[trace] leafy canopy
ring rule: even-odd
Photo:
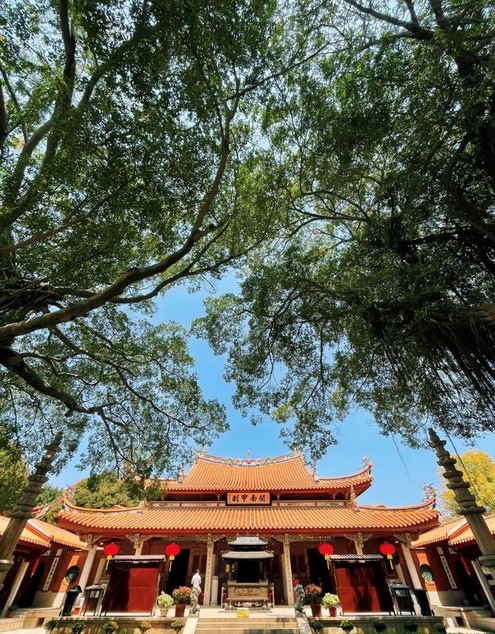
[[[280,12],[274,0],[225,2],[116,0],[0,0],[0,291],[0,423],[9,437],[20,439],[27,456],[40,455],[40,445],[63,429],[65,446],[58,467],[72,455],[85,435],[89,444],[82,461],[96,471],[117,468],[117,473],[137,472],[149,476],[187,461],[192,445],[205,445],[227,428],[223,406],[203,398],[186,344],[186,333],[175,323],[156,324],[154,300],[181,283],[197,290],[205,278],[215,279],[262,241],[273,236],[281,223],[284,195],[280,170],[261,128],[261,114],[273,82],[326,46],[314,32],[312,4],[290,5]]]
[[[285,230],[267,249],[251,258],[238,294],[209,301],[207,319],[197,323],[197,332],[208,338],[216,352],[228,354],[227,378],[237,383],[236,404],[245,409],[254,404],[284,425],[283,434],[294,449],[305,445],[316,460],[333,440],[331,424],[357,406],[372,412],[384,433],[399,431],[412,443],[423,441],[422,427],[435,424],[466,438],[495,428],[494,262],[495,136],[494,6],[481,0],[425,2],[414,0],[398,3],[346,0],[328,6],[332,13],[325,28],[339,32],[339,45],[281,79],[279,93],[273,91],[262,123],[285,167],[284,184],[289,200]]]
[[[464,480],[470,483],[470,492],[475,496],[477,504],[486,508],[487,512],[492,513],[495,509],[495,462],[491,456],[484,451],[472,449],[465,452],[461,455],[457,461],[456,467],[463,473]],[[440,492],[442,513],[445,517],[456,517],[458,514],[458,508],[453,490],[447,488],[444,478],[441,478],[442,483],[442,487]]]

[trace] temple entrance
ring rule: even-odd
[[[473,577],[470,575],[461,561],[457,561],[455,564],[455,569],[461,584],[463,590],[471,606],[477,606],[482,604],[479,597],[478,590],[474,581]]]
[[[114,557],[110,564],[110,576],[107,588],[104,595],[102,605],[102,614],[106,615],[109,612],[152,613],[155,605],[161,569],[165,562],[165,556],[154,556],[124,555]]]
[[[45,571],[45,567],[43,563],[39,563],[31,577],[29,577],[28,583],[21,586],[22,592],[21,596],[17,598],[17,600],[19,607],[31,607],[37,591],[38,591],[40,583]]]
[[[362,555],[363,559],[350,561],[346,560],[335,561],[335,568],[338,594],[340,599],[343,612],[386,612],[393,613],[393,605],[391,595],[386,580],[381,560],[365,560],[366,555]]]
[[[182,548],[180,552],[170,564],[166,584],[166,592],[171,595],[173,590],[181,586],[187,585],[187,576],[189,563],[190,549]]]
[[[311,582],[319,585],[323,588],[323,593],[335,593],[335,583],[329,571],[327,563],[323,555],[319,553],[318,549],[314,548],[309,548],[307,551]]]

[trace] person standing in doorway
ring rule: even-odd
[[[192,588],[194,589],[198,589],[198,595],[201,591],[201,577],[199,573],[199,569],[197,569],[191,580]]]

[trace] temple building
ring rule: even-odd
[[[448,520],[420,536],[413,544],[413,557],[424,587],[428,594],[430,603],[436,614],[444,616],[458,626],[469,627],[484,631],[495,631],[495,624],[492,616],[495,612],[495,583],[490,570],[483,567],[479,560],[481,552],[474,535],[465,517],[460,516]],[[495,514],[485,517],[489,531],[495,536]],[[489,612],[481,610],[484,606],[489,607]]]
[[[59,526],[75,533],[87,544],[89,551],[79,582],[82,586],[103,583],[108,563],[103,552],[111,543],[118,565],[128,568],[127,576],[132,579],[132,566],[138,561],[151,568],[160,588],[169,592],[182,585],[189,585],[195,570],[199,569],[203,580],[201,601],[205,605],[218,605],[225,602],[229,586],[244,594],[269,587],[269,600],[275,604],[294,605],[294,584],[317,583],[326,592],[338,592],[344,613],[391,611],[390,584],[404,584],[412,588],[422,588],[410,551],[411,542],[440,523],[432,499],[416,506],[400,507],[372,506],[359,504],[359,496],[372,485],[372,465],[366,458],[360,471],[351,475],[326,478],[307,468],[300,453],[262,459],[223,459],[199,452],[189,472],[174,480],[163,481],[163,499],[145,503],[135,508],[103,510],[76,507],[68,499],[59,519]],[[145,579],[141,570],[135,579]]]

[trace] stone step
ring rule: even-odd
[[[247,621],[240,623],[234,621],[218,623],[208,621],[203,623],[198,623],[196,627],[196,632],[214,628],[218,630],[238,629],[247,628],[263,628],[271,630],[284,630],[297,629],[297,623],[283,623],[257,622]]]
[[[297,621],[294,619],[285,619],[281,618],[267,619],[258,619],[250,617],[248,618],[231,619],[223,618],[214,618],[200,619],[198,621],[198,625],[206,624],[210,623],[220,627],[223,624],[227,625],[234,623],[250,623],[262,625],[266,623],[275,626],[282,628],[288,625],[295,628]]]
[[[200,627],[198,623],[194,634],[214,634],[220,631],[238,634],[299,634],[299,629],[295,627],[286,628],[268,627],[264,624],[251,625],[247,624],[241,625],[239,624],[231,625],[227,628],[219,628],[210,624]]]
[[[299,634],[299,629],[295,618],[250,616],[247,618],[200,618],[195,629],[195,634],[214,634],[220,632],[240,634]]]
[[[251,628],[253,627],[245,627],[241,629],[230,629],[224,631],[230,632],[234,632],[237,634],[299,634],[299,629],[292,628],[285,630],[274,629],[263,627]],[[206,629],[200,629],[196,628],[195,634],[201,633],[202,634],[214,634],[219,630],[213,627]]]

